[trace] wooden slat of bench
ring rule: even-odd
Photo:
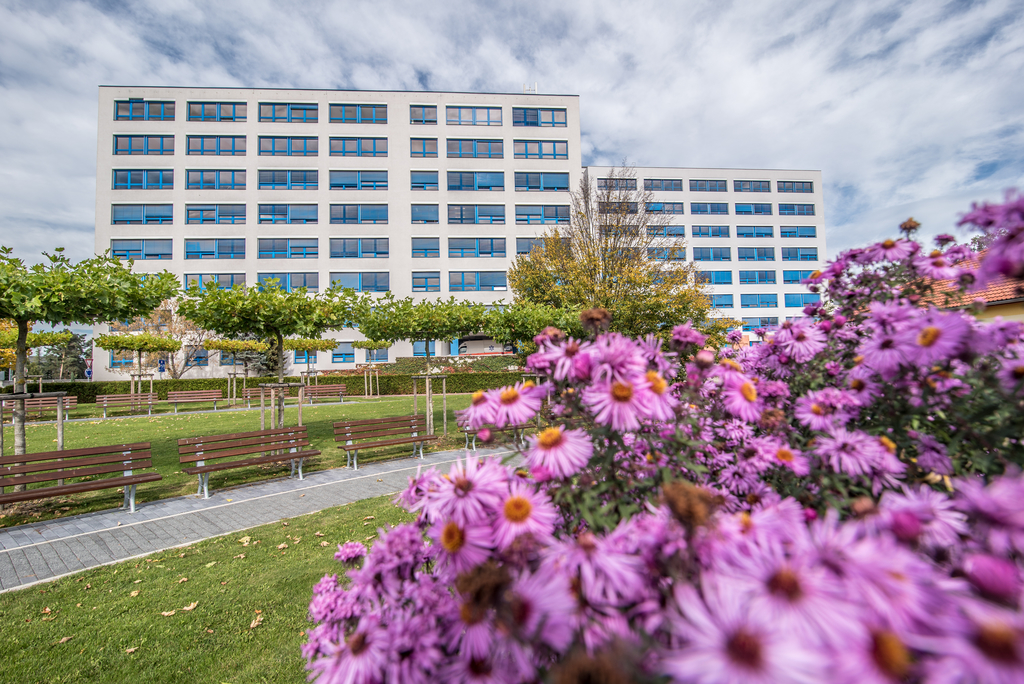
[[[267,430],[206,436],[179,439],[177,443],[179,447],[200,443],[209,444],[223,441],[279,435],[292,434],[305,434],[307,429],[305,425],[300,427],[294,427],[278,428]]]
[[[318,394],[326,394],[332,396],[342,393],[346,390],[346,385],[314,385],[310,386],[306,386],[302,391],[308,396]]]
[[[184,473],[191,475],[202,473],[219,471],[250,466],[265,463],[282,462],[301,458],[307,459],[321,454],[320,450],[304,450],[300,451],[233,461],[222,462],[200,466],[194,466],[182,469]]]
[[[151,450],[142,450],[131,453],[127,456],[119,453],[90,457],[76,457],[68,459],[41,461],[36,461],[19,465],[0,466],[0,476],[15,474],[19,474],[39,472],[60,468],[88,467],[98,465],[130,463],[151,458]]]
[[[201,442],[179,446],[179,454],[200,452],[201,451],[214,452],[221,449],[226,449],[279,442],[307,439],[307,435],[305,431],[290,433],[233,439]]]
[[[14,503],[22,501],[33,500],[102,489],[120,487],[147,482],[162,480],[162,476],[157,473],[147,473],[123,477],[107,478],[99,480],[77,483],[66,485],[31,489],[21,492],[14,492],[0,495],[0,503]]]
[[[220,390],[212,390],[210,391],[178,392],[168,392],[168,401],[177,401],[181,402],[188,401],[209,401],[223,399],[223,392]]]
[[[335,428],[342,427],[368,425],[399,421],[403,422],[420,421],[425,422],[425,415],[417,415],[415,416],[399,416],[383,418],[354,420],[352,421],[340,421],[334,423]]]
[[[68,459],[83,456],[88,456],[104,454],[115,454],[122,455],[128,452],[136,452],[150,450],[151,442],[137,443],[74,449],[62,451],[41,452],[19,455],[11,455],[0,458],[0,465],[18,463],[23,463],[61,459]]]
[[[334,427],[334,434],[351,433],[362,433],[385,429],[407,429],[412,430],[425,429],[426,421],[391,421],[391,422],[352,426],[339,424]]]
[[[378,437],[406,434],[414,432],[425,432],[425,430],[418,430],[406,428],[398,428],[387,430],[377,430],[372,432],[354,433],[342,433],[335,436],[335,441],[351,440],[368,439]]]
[[[409,437],[397,439],[376,441],[377,442],[366,442],[354,444],[340,444],[338,448],[348,451],[358,451],[371,448],[430,441],[438,439],[437,435],[422,435],[424,436]]]
[[[306,439],[260,444],[234,449],[228,449],[217,451],[187,454],[179,454],[179,463],[190,463],[200,461],[219,459],[254,453],[262,453],[272,451],[309,446],[310,442]]]
[[[110,464],[85,468],[69,468],[62,471],[50,471],[43,473],[38,473],[0,477],[0,488],[25,484],[30,484],[61,479],[74,479],[96,475],[152,467],[152,463],[149,459],[138,462],[134,462],[130,465]],[[75,466],[74,461],[70,465]]]

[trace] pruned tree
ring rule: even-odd
[[[533,302],[521,299],[508,306],[499,305],[486,313],[483,331],[500,344],[513,344],[520,354],[526,354],[536,350],[532,339],[547,327],[555,327],[572,336],[581,337],[583,332],[578,311],[571,309],[560,309],[547,304]]]
[[[167,372],[172,379],[178,379],[194,368],[199,367],[196,362],[204,348],[204,342],[211,333],[180,314],[177,299],[169,299],[161,303],[160,307],[146,316],[136,318],[127,323],[123,322],[112,323],[109,327],[113,333],[131,333],[144,332],[178,341],[179,345],[174,352],[165,354]],[[146,360],[146,366],[155,366],[158,358],[154,355]]]
[[[148,354],[150,359],[159,354],[172,354],[180,350],[182,343],[172,338],[146,332],[134,333],[106,334],[98,336],[95,341],[95,347],[113,352],[133,352],[136,360],[135,373],[142,374],[146,366],[144,362],[144,354]],[[134,391],[134,380],[129,387]],[[139,390],[141,394],[141,376],[139,382]]]

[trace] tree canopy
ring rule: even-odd
[[[484,328],[487,310],[484,304],[465,301],[459,302],[453,297],[448,300],[439,299],[433,302],[426,300],[416,302],[412,298],[396,299],[388,292],[383,298],[362,301],[357,316],[361,333],[373,340],[393,343],[400,340],[425,341],[442,340],[448,342],[467,335],[481,332]]]

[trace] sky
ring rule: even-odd
[[[913,215],[926,235],[955,231],[956,219],[975,201],[1000,201],[1006,190],[1024,185],[1024,0],[991,0],[987,2],[804,0],[622,2],[618,0],[386,2],[289,2],[245,1],[67,2],[0,0],[0,242],[30,263],[59,245],[75,260],[91,256],[93,244],[98,85],[217,86],[517,92],[536,82],[541,93],[580,94],[584,164],[659,166],[817,169],[823,172],[828,255],[895,234],[899,223]]]

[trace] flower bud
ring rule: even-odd
[[[698,368],[705,370],[714,365],[714,353],[708,350],[699,350],[695,356],[694,360]]]
[[[551,480],[553,476],[549,468],[542,465],[536,465],[531,468],[530,472],[533,478],[536,482],[541,483]]]
[[[842,327],[847,322],[847,318],[840,314],[838,314],[833,317],[833,322],[836,327]]]
[[[890,528],[896,537],[901,541],[908,543],[915,541],[920,535],[922,531],[922,525],[920,520],[912,513],[908,511],[896,511],[891,518]]]
[[[967,557],[963,564],[963,569],[967,578],[981,593],[994,598],[1004,600],[1012,599],[1018,594],[1020,585],[1017,569],[1013,563],[1006,559],[984,554],[974,554]]]
[[[490,443],[493,439],[493,434],[491,430],[487,428],[483,428],[478,431],[477,435],[477,439],[481,442],[485,444]]]
[[[809,521],[808,522],[816,520],[818,516],[817,512],[811,508],[805,508],[803,512],[805,521]]]

